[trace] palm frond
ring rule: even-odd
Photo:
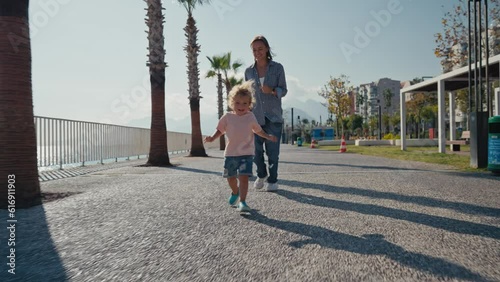
[[[217,73],[213,70],[209,70],[206,75],[206,78],[211,78],[217,75]]]
[[[195,8],[197,4],[198,5],[209,4],[211,0],[178,0],[179,3],[183,5],[188,13],[190,15]]]

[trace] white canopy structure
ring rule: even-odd
[[[401,150],[406,150],[406,94],[412,93],[431,92],[437,92],[438,100],[438,149],[440,153],[445,153],[446,143],[446,138],[445,119],[446,115],[445,108],[445,93],[449,92],[450,140],[455,140],[455,113],[455,95],[454,91],[466,88],[468,87],[469,67],[466,66],[452,71],[404,88],[400,90],[401,134]],[[488,68],[489,81],[499,80],[500,66],[500,54],[489,58],[488,66],[486,66],[486,60],[482,61],[481,75],[483,82],[486,80],[486,68]],[[471,76],[474,80],[474,66],[472,66]],[[499,102],[498,95],[495,99],[497,105]]]

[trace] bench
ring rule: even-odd
[[[468,145],[469,143],[470,135],[470,131],[463,131],[461,136],[460,139],[461,140],[448,140],[446,141],[446,145],[450,145],[450,149],[453,151],[460,151],[460,145]]]

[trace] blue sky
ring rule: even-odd
[[[410,80],[416,77],[434,76],[440,73],[439,61],[434,55],[434,34],[443,30],[440,21],[445,12],[451,9],[455,1],[443,0],[312,0],[308,1],[290,0],[213,0],[211,5],[198,6],[194,12],[199,30],[198,38],[201,49],[199,60],[200,73],[202,132],[211,135],[217,122],[216,80],[204,78],[210,66],[207,57],[231,51],[233,59],[240,59],[246,68],[253,60],[249,43],[255,35],[262,34],[268,39],[277,61],[283,64],[286,72],[289,92],[283,101],[285,108],[297,108],[309,113],[312,120],[326,120],[328,110],[320,103],[325,101],[316,92],[333,76],[348,75],[353,86],[387,77],[398,80]],[[34,115],[135,126],[149,127],[150,117],[149,77],[146,65],[147,44],[145,18],[145,2],[138,0],[30,0],[30,10],[33,68]],[[186,58],[183,48],[186,43],[183,30],[187,15],[186,10],[175,1],[164,0],[167,74],[166,89],[166,104],[167,126],[168,131],[190,132],[190,116],[187,91]]]

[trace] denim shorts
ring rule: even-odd
[[[224,178],[235,177],[241,175],[245,175],[252,176],[253,164],[253,155],[248,155],[246,156],[233,156],[225,157],[224,164],[224,169],[223,176]]]

